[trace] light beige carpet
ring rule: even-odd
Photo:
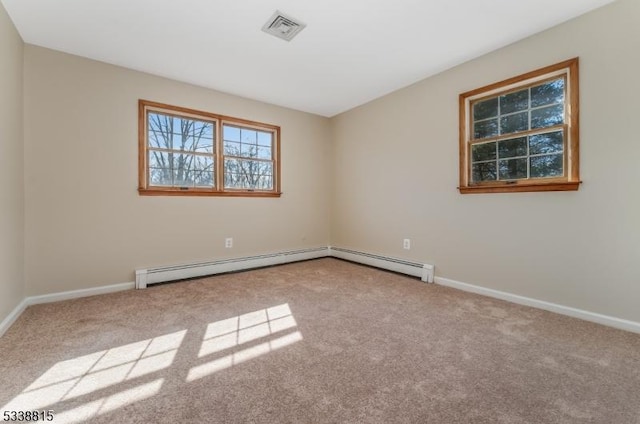
[[[334,259],[323,259],[288,265],[70,301],[30,307],[0,341],[0,406],[3,410],[54,410],[55,423],[87,422],[110,423],[598,423],[609,424],[640,423],[640,336],[558,315],[466,293]]]

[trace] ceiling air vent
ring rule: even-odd
[[[306,24],[298,21],[289,16],[288,16],[277,10],[262,28],[264,32],[268,33],[284,40],[289,41],[295,37],[300,31],[306,27]]]

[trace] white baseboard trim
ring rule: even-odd
[[[43,295],[26,297],[0,324],[0,337],[3,335],[25,310],[29,306],[39,304],[48,303],[79,298],[133,289],[136,287],[134,282],[124,283],[77,290],[67,291]]]
[[[28,297],[28,305],[32,305],[55,302],[103,294],[104,294],[133,289],[135,288],[135,282],[127,282],[118,284],[102,286],[92,288],[75,290],[55,293],[43,295]]]
[[[506,301],[552,312],[615,328],[640,334],[640,323],[570,307],[513,294],[470,284],[446,278],[435,276],[435,283],[441,285]]]
[[[4,334],[19,317],[29,305],[28,303],[28,299],[24,298],[13,310],[0,324],[0,336],[1,338]]]

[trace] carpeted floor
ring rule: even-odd
[[[596,423],[611,424],[640,423],[640,336],[546,312],[434,285],[423,284],[418,280],[330,258],[263,269],[63,302],[30,307],[0,340],[0,410],[54,410],[54,423],[92,422],[103,423]]]

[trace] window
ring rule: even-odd
[[[280,196],[280,163],[279,159],[280,127],[188,109],[140,100],[139,105],[139,193],[145,195],[234,196],[250,196],[275,197]]]
[[[577,190],[579,185],[579,155],[578,58],[570,60],[462,94],[460,96],[460,193],[548,191]]]

